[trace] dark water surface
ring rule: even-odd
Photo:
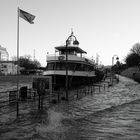
[[[47,108],[43,111],[37,112],[26,113],[16,120],[12,121],[8,120],[7,122],[2,124],[0,128],[0,136],[2,140],[8,139],[31,140],[29,139],[38,140],[110,140],[114,139],[119,140],[117,139],[124,140],[140,140],[140,85],[132,80],[120,76],[120,82],[112,87],[111,87],[105,91],[101,91],[101,93],[96,92],[92,95],[88,95],[79,100],[76,100],[68,102],[62,102],[59,104],[55,105],[48,109]]]

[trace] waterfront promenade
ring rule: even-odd
[[[140,138],[140,118],[139,120],[140,112],[140,84],[130,79],[119,76],[120,82],[115,84],[111,87],[110,87],[105,91],[103,90],[99,93],[98,91],[88,95],[80,99],[76,100],[72,100],[68,102],[63,101],[58,104],[54,105],[48,109],[47,108],[42,111],[28,113],[21,116],[13,122],[6,123],[1,126],[0,131],[0,135],[2,139],[9,139],[11,138],[21,140],[35,139],[44,140],[76,140],[92,140],[101,139],[106,140],[110,139],[110,140],[114,139],[118,140],[119,139],[130,140],[128,139],[139,140]]]

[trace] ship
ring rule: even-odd
[[[79,87],[83,85],[87,85],[91,84],[95,82],[100,79],[96,76],[100,74],[99,73],[96,66],[95,61],[86,57],[86,56],[84,55],[88,53],[79,47],[79,42],[73,32],[73,30],[70,35],[66,41],[66,43],[65,45],[57,46],[55,48],[55,54],[47,54],[47,64],[46,69],[43,74],[45,76],[51,76],[52,80],[52,86],[54,90],[67,87],[70,88],[75,88]]]

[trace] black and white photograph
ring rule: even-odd
[[[0,0],[0,140],[140,140],[140,0]]]

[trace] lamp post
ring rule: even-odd
[[[67,51],[68,43],[69,39],[68,41],[69,37],[66,41],[66,99],[68,102],[68,52]]]
[[[115,54],[114,56],[113,54],[112,61],[112,71],[111,69],[112,73],[112,77],[111,80],[112,78],[111,83],[113,86],[113,69],[114,61],[114,57],[116,57],[117,62],[119,59],[119,57]]]
[[[73,32],[71,32],[71,34],[66,41],[66,99],[68,102],[68,86],[69,88],[68,84],[69,86],[68,77],[68,46],[71,42],[71,45],[79,45],[79,43],[76,38],[73,34]],[[74,40],[72,39],[70,38],[74,38]]]

